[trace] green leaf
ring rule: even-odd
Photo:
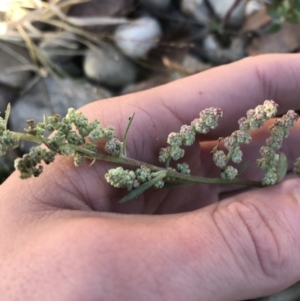
[[[281,18],[283,12],[281,12],[283,11],[277,8],[279,7],[277,7],[273,5],[267,8],[267,12],[272,18],[273,19],[280,19],[280,16]]]
[[[268,32],[270,33],[274,33],[280,30],[282,25],[281,23],[274,23],[276,24],[272,24],[269,29]]]
[[[130,118],[129,116],[129,121],[126,128],[124,135],[123,142],[123,148],[122,153],[123,151],[123,156],[126,157],[127,155],[126,151],[126,147],[127,137],[129,130],[130,127],[132,122],[135,115],[135,113],[133,113],[133,114]]]
[[[281,182],[285,176],[287,172],[288,166],[288,161],[286,155],[282,152],[280,152],[279,157],[279,161],[276,169],[277,177],[277,183]]]
[[[300,13],[300,0],[295,0],[293,4],[295,10],[299,15]]]
[[[249,165],[250,163],[249,159],[240,169],[238,172],[238,176],[239,175],[244,172]]]
[[[7,108],[5,112],[5,128],[7,129],[8,120],[10,115],[11,109],[11,107],[10,102],[7,106]]]

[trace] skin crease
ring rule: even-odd
[[[37,179],[20,180],[17,173],[12,174],[0,188],[0,293],[2,301],[37,300],[49,301],[150,300],[158,301],[239,300],[253,298],[277,292],[300,280],[300,180],[291,178],[275,186],[241,193],[238,186],[200,185],[171,190],[151,190],[133,201],[122,205],[117,203],[125,192],[110,187],[104,180],[104,174],[112,165],[98,161],[90,168],[88,162],[75,169],[71,159],[58,157]],[[189,124],[203,108],[214,106],[219,107],[225,112],[218,128],[199,138],[201,142],[188,149],[185,157],[195,175],[217,176],[219,171],[212,163],[210,152],[219,137],[224,137],[237,129],[237,120],[266,99],[274,99],[279,105],[279,113],[299,108],[300,54],[268,55],[244,59],[239,62],[217,68],[147,91],[89,104],[80,110],[92,120],[99,119],[103,125],[114,124],[120,139],[132,113],[136,113],[128,138],[128,156],[157,165],[158,149],[166,145],[167,134],[179,130],[182,124]],[[288,155],[290,171],[293,162],[299,155],[299,139],[300,125],[299,121],[281,149]],[[251,145],[243,148],[245,159],[252,162],[259,157],[259,148],[268,136],[267,127],[255,134]],[[244,178],[258,180],[262,175],[255,166],[250,166],[243,174]],[[227,195],[232,195],[220,202]]]

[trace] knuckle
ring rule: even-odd
[[[273,98],[278,98],[273,94],[275,93],[276,95],[276,86],[275,88],[273,84],[272,86],[272,79],[269,75],[268,68],[266,68],[266,62],[262,62],[260,57],[260,59],[253,57],[248,57],[244,59],[247,64],[252,67],[252,74],[256,80],[256,81],[258,85],[257,86],[263,94],[264,95],[274,95]]]
[[[221,230],[227,236],[227,242],[234,254],[236,262],[245,274],[253,273],[257,275],[263,275],[268,278],[275,278],[279,276],[283,268],[286,264],[287,258],[284,246],[280,242],[281,236],[279,233],[282,231],[278,222],[278,218],[272,210],[266,207],[263,203],[256,199],[247,199],[240,200],[237,195],[234,200],[219,210],[225,211],[218,215],[223,217],[223,226]]]
[[[300,182],[299,178],[295,178],[287,180],[283,182],[282,183],[280,189],[282,190],[283,194],[286,194],[290,199],[294,201],[298,204],[300,203]]]

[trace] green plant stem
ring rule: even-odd
[[[262,187],[261,183],[257,181],[253,181],[242,179],[235,179],[231,180],[218,178],[208,178],[193,176],[187,174],[183,174],[172,170],[170,170],[137,160],[129,158],[123,156],[117,157],[94,152],[82,147],[73,145],[74,150],[82,154],[86,157],[92,160],[99,160],[113,163],[117,163],[128,166],[137,168],[143,165],[147,167],[153,171],[166,171],[166,176],[173,179],[169,182],[179,181],[178,185],[182,182],[185,184],[195,184],[199,183],[206,184],[227,184],[248,186],[255,187]],[[41,138],[28,134],[13,132],[19,139],[37,143],[40,144],[44,143],[47,144],[48,139],[44,138]]]
[[[19,138],[19,140],[29,141],[27,142],[33,142],[38,144],[42,144],[43,143],[42,139],[36,136],[30,134],[15,132],[12,131],[10,132]]]
[[[180,173],[172,170],[167,170],[167,177],[174,178],[178,180],[182,180],[183,182],[209,184],[229,184],[242,185],[256,187],[262,187],[261,183],[257,181],[253,181],[242,179],[234,179],[232,180],[216,178],[210,178],[198,177]],[[119,157],[114,157],[110,155],[105,155],[93,152],[85,149],[81,147],[75,147],[75,150],[87,156],[92,159],[99,160],[127,165],[133,167],[139,167],[143,165],[147,167],[153,171],[163,171],[166,169],[160,167],[137,160],[131,158]]]

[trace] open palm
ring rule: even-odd
[[[283,112],[295,106],[294,95],[289,91],[281,98],[285,92],[278,91],[276,85],[283,85],[284,81],[272,85],[276,88],[271,89],[265,78],[268,74],[263,75],[263,68],[259,66],[259,59],[252,67],[250,62],[243,62],[235,66],[219,68],[199,75],[149,91],[89,104],[81,110],[91,120],[98,119],[105,126],[114,125],[121,140],[130,117],[135,112],[135,117],[128,135],[127,152],[129,157],[145,162],[162,166],[158,161],[158,152],[161,147],[165,147],[168,134],[173,131],[178,132],[181,125],[190,123],[193,119],[198,117],[200,111],[211,106],[219,107],[225,112],[218,128],[205,135],[198,135],[198,141],[191,147],[186,148],[184,160],[191,168],[193,175],[208,177],[219,177],[220,170],[213,164],[211,151],[219,137],[225,137],[238,128],[237,122],[240,117],[245,116],[247,110],[260,104],[266,99],[273,99],[280,104],[279,111]],[[90,168],[88,163],[76,169],[63,157],[53,168],[60,169],[62,173],[69,176],[61,177],[57,174],[53,180],[61,184],[62,178],[68,182],[62,187],[78,192],[81,199],[94,210],[110,212],[127,213],[162,214],[190,211],[200,208],[217,201],[223,193],[235,192],[240,187],[224,185],[194,185],[183,188],[151,190],[127,204],[117,204],[126,191],[112,188],[104,179],[104,175],[113,165],[98,161]],[[261,179],[262,174],[255,166],[255,161],[259,156],[259,147],[264,144],[267,134],[268,123],[263,130],[254,134],[251,146],[244,147],[244,163],[248,160],[251,164],[242,177],[253,180]],[[295,144],[298,140],[292,140],[284,143],[283,149],[288,155],[290,159],[290,167],[297,154]],[[247,78],[240,78],[239,73],[250,66],[252,71],[244,76]],[[272,56],[264,60],[265,65],[272,64]],[[228,71],[231,67],[230,78],[225,77]]]
[[[47,167],[39,178],[21,181],[16,172],[0,186],[0,292],[3,300],[87,301],[110,300],[189,300],[238,300],[256,297],[277,291],[299,280],[300,259],[299,208],[299,183],[294,182],[243,194],[218,202],[221,198],[238,193],[242,187],[231,185],[196,185],[172,189],[151,189],[144,194],[125,204],[117,203],[126,192],[112,187],[105,181],[104,174],[115,165],[98,161],[90,167],[88,161],[76,169],[71,158],[60,157]],[[272,99],[278,103],[280,115],[290,109],[299,109],[300,73],[299,55],[272,55],[247,59],[231,65],[216,68],[167,85],[143,92],[90,104],[80,109],[91,121],[98,118],[104,126],[111,125],[115,126],[118,136],[122,138],[130,116],[135,115],[128,137],[127,156],[158,166],[158,148],[165,147],[168,134],[173,131],[178,132],[182,124],[189,124],[206,107],[220,107],[224,113],[218,127],[205,135],[198,135],[199,142],[186,149],[184,161],[188,163],[194,176],[218,177],[220,170],[213,164],[210,153],[219,137],[225,137],[237,129],[237,120],[245,114],[247,110],[260,104],[266,99]],[[241,176],[253,180],[260,180],[261,174],[253,161],[259,157],[259,148],[268,136],[267,127],[255,134],[251,145],[244,148],[244,160],[253,163]],[[289,159],[289,169],[299,153],[299,137],[300,126],[298,122],[289,139],[284,142],[283,150]]]

